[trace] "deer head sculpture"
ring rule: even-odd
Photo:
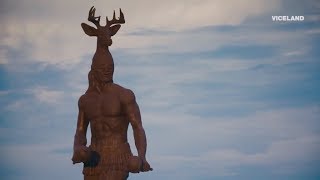
[[[115,10],[113,14],[113,19],[109,21],[107,16],[106,19],[106,25],[101,27],[100,22],[100,17],[102,16],[95,17],[95,8],[91,7],[90,11],[89,9],[88,21],[92,22],[96,27],[95,28],[85,23],[81,23],[82,28],[88,36],[97,36],[97,47],[96,51],[92,60],[91,70],[89,74],[89,82],[96,82],[96,84],[100,84],[106,82],[113,82],[113,78],[114,66],[113,59],[108,47],[112,45],[112,41],[111,37],[117,33],[121,26],[120,24],[124,24],[125,22],[124,16],[120,8],[120,16],[117,20],[115,16]]]
[[[97,28],[97,29],[85,23],[82,23],[81,25],[85,33],[89,36],[97,36],[98,40],[97,38],[98,45],[103,46],[111,46],[112,42],[111,37],[117,33],[121,26],[120,24],[124,24],[125,22],[124,16],[120,8],[120,15],[119,19],[116,19],[115,14],[115,10],[113,14],[113,18],[110,22],[106,16],[106,22],[107,22],[105,26],[101,26],[100,24],[100,20],[101,16],[95,17],[95,10],[96,10],[93,5],[89,11],[88,20],[88,21],[92,22]]]

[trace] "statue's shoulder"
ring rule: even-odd
[[[135,99],[135,96],[132,90],[129,89],[121,86],[117,84],[114,84],[115,88],[119,93],[119,95],[121,100],[126,102],[131,101]]]
[[[84,100],[90,97],[90,93],[86,93],[82,95],[79,97],[79,102],[82,101],[80,102],[86,101]]]
[[[81,95],[78,101],[78,105],[80,109],[82,106],[83,108],[84,104],[86,98],[86,94],[82,94],[84,95]]]
[[[127,93],[133,93],[132,90],[131,90],[120,85],[113,83],[115,84],[113,84],[116,91],[122,94],[122,93],[126,94]]]
[[[79,106],[81,103],[82,105],[85,104],[86,101],[91,98],[95,96],[95,93],[89,92],[84,93],[86,94],[81,95],[78,101]]]
[[[86,93],[79,97],[85,99],[87,98],[90,98],[98,95],[99,93],[95,91],[87,91]]]

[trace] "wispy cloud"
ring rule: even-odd
[[[319,91],[318,30],[320,26],[315,23],[319,16],[316,12],[318,4],[315,0],[309,4],[294,0],[268,1],[264,0],[252,1],[170,1],[152,2],[141,0],[133,2],[119,1],[86,1],[76,2],[31,0],[27,2],[5,1],[1,12],[0,53],[1,106],[0,115],[0,152],[5,156],[0,173],[7,179],[45,179],[50,176],[55,179],[80,179],[82,165],[72,166],[70,159],[77,118],[77,101],[80,95],[84,93],[88,86],[87,76],[90,69],[91,59],[95,50],[96,40],[85,35],[80,26],[80,22],[87,22],[87,14],[90,7],[95,4],[97,10],[96,15],[111,16],[113,10],[121,7],[126,17],[126,23],[113,39],[114,43],[110,48],[115,62],[115,82],[134,91],[141,110],[143,124],[148,137],[148,158],[155,171],[130,176],[131,179],[210,179],[214,178],[229,179],[290,179],[295,176],[299,177],[319,175],[316,170],[320,161],[316,153],[320,151],[319,142]],[[305,15],[306,20],[302,22],[273,23],[270,15],[291,15]],[[136,155],[131,128],[128,134],[132,149]]]
[[[36,87],[36,88],[29,90],[35,98],[39,101],[43,103],[47,103],[49,104],[61,102],[63,98],[64,93],[62,92],[64,91],[51,90],[47,88],[43,87]]]
[[[6,49],[0,49],[0,64],[7,64],[8,63],[7,54],[8,53]]]
[[[183,177],[181,173],[176,174],[175,171],[183,171],[182,167],[191,168],[195,171],[186,173],[188,178],[201,177],[234,176],[241,172],[235,169],[241,167],[259,166],[270,168],[271,172],[276,173],[281,172],[287,175],[298,173],[301,168],[307,163],[317,161],[317,153],[320,149],[319,134],[317,134],[315,125],[319,116],[319,107],[308,107],[300,109],[287,109],[264,112],[253,114],[248,117],[230,119],[222,118],[213,119],[193,118],[189,114],[185,115],[177,113],[170,113],[166,116],[163,114],[152,114],[144,116],[147,133],[149,138],[149,146],[148,155],[153,166],[156,170],[156,174],[161,172],[172,179]],[[55,177],[56,169],[53,172],[50,167],[54,167],[58,165],[62,168],[60,172],[74,172],[81,171],[81,167],[77,166],[73,168],[69,163],[72,151],[71,150],[72,141],[69,137],[64,143],[19,145],[12,145],[5,147],[1,147],[1,152],[7,155],[4,161],[11,167],[16,167],[25,171],[23,175],[27,178],[42,177],[48,176]],[[30,167],[27,165],[34,160],[34,166]],[[289,165],[293,171],[286,171]],[[69,173],[61,173],[65,176],[69,176]],[[62,149],[65,149],[69,151],[58,152]],[[156,133],[159,131],[164,131],[167,133]],[[263,144],[262,148],[259,148],[259,144]],[[305,121],[300,121],[302,116]],[[159,122],[155,125],[152,121]],[[35,173],[40,170],[43,173]],[[274,137],[269,137],[271,133]],[[40,159],[39,156],[44,157]]]
[[[174,173],[175,167],[183,167],[188,163],[188,167],[193,169],[198,173],[190,172],[189,177],[195,174],[199,177],[204,176],[208,177],[223,176],[234,176],[242,173],[237,170],[241,167],[261,167],[268,168],[270,172],[275,174],[282,171],[286,176],[297,173],[302,170],[305,165],[311,162],[318,161],[317,157],[317,153],[320,149],[319,142],[319,135],[316,128],[311,128],[316,125],[319,114],[319,108],[309,108],[297,109],[277,110],[266,112],[262,112],[241,118],[209,118],[205,120],[202,118],[196,118],[189,115],[176,115],[169,114],[168,117],[164,116],[158,117],[157,115],[144,117],[146,121],[152,121],[156,118],[164,124],[156,124],[154,128],[167,132],[159,137],[152,132],[153,128],[149,132],[152,138],[151,145],[150,154],[156,154],[156,156],[151,156],[152,160],[160,171],[166,172],[168,176],[182,177]],[[287,167],[291,167],[292,171],[287,172]],[[174,149],[177,153],[173,153],[169,149]],[[174,128],[174,123],[179,128]],[[163,148],[161,144],[167,144]]]
[[[234,176],[234,179],[239,173],[233,168],[244,166],[262,166],[271,168],[271,172],[274,174],[295,174],[300,172],[303,165],[311,161],[317,161],[316,156],[317,153],[320,149],[318,136],[314,137],[306,137],[293,140],[285,140],[273,143],[267,148],[265,152],[253,154],[244,153],[233,149],[221,149],[210,151],[198,156],[183,156],[179,155],[173,156],[160,156],[154,158],[155,163],[164,164],[170,164],[165,167],[160,167],[168,170],[173,169],[177,166],[184,166],[184,164],[193,164],[193,169],[195,169],[199,172],[198,176],[208,175],[212,177],[227,176]],[[276,168],[272,167],[276,166]]]
[[[1,91],[0,89],[0,96],[4,96],[9,94],[11,92],[9,90]]]
[[[224,42],[219,36],[211,34],[211,36],[193,34],[189,33],[184,35],[175,34],[174,36],[167,35],[161,36],[143,36],[145,37],[126,36],[124,32],[131,32],[131,30],[144,28],[147,29],[159,28],[168,30],[177,28],[181,31],[192,28],[213,25],[240,24],[245,18],[271,11],[274,7],[278,7],[278,2],[274,1],[267,3],[261,0],[254,3],[248,1],[239,3],[238,1],[229,2],[211,1],[203,2],[185,1],[182,3],[174,3],[170,2],[171,6],[168,10],[165,2],[161,2],[156,6],[148,1],[141,1],[144,6],[136,5],[141,3],[113,2],[98,2],[100,14],[105,11],[109,12],[114,6],[120,6],[126,9],[127,20],[131,26],[125,25],[116,39],[115,48],[146,48],[150,46],[161,47],[166,47],[171,44],[175,46],[165,50],[170,50],[177,49],[186,51],[212,46],[212,43],[206,44],[202,44],[205,42]],[[82,56],[91,52],[87,47],[95,47],[94,41],[84,35],[80,27],[80,23],[86,20],[87,10],[85,6],[89,7],[89,3],[76,3],[70,4],[60,1],[53,3],[45,4],[41,1],[35,1],[26,3],[6,2],[9,9],[6,14],[7,18],[4,22],[3,30],[0,35],[3,40],[0,45],[21,52],[22,56],[26,56],[33,61],[54,64],[67,64],[78,63]],[[232,11],[233,15],[231,17],[229,12],[236,2],[238,8]],[[45,11],[53,16],[42,16],[37,14]],[[76,8],[80,10],[71,15],[70,8]],[[189,43],[199,38],[197,45],[193,45]],[[38,7],[39,12],[35,12],[30,9]],[[17,18],[19,14],[24,17],[23,21]],[[26,57],[22,60],[17,59],[16,61],[26,61]],[[14,11],[10,11],[11,7],[15,7]],[[72,17],[66,21],[66,16]],[[181,46],[181,44],[186,45],[190,47]],[[29,5],[36,4],[36,7]],[[209,36],[212,40],[208,39]]]

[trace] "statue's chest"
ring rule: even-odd
[[[90,119],[94,119],[103,116],[109,116],[109,117],[113,116],[117,116],[121,115],[121,105],[119,97],[115,94],[111,93],[107,93],[105,94],[101,94],[92,96],[86,100],[85,107],[85,112],[86,116]]]

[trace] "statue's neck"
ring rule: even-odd
[[[107,82],[98,83],[96,87],[97,92],[100,94],[102,93],[104,89],[109,87],[113,84],[113,80],[111,80]]]
[[[108,47],[105,47],[97,46],[95,54],[93,59],[109,59],[107,60],[105,61],[109,61],[108,60],[110,61],[110,60],[113,61],[113,59]]]
[[[112,55],[111,54],[109,50],[109,47],[107,46],[102,46],[98,44],[97,45],[96,52],[105,53]]]

